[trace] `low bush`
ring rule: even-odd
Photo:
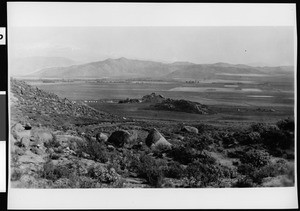
[[[197,154],[197,150],[193,149],[193,148],[182,145],[178,145],[180,146],[175,146],[168,152],[168,156],[172,157],[174,160],[175,161],[176,161],[183,164],[188,164],[190,163],[196,158]]]
[[[179,179],[184,176],[185,171],[184,170],[182,166],[181,167],[180,163],[176,162],[171,162],[167,167],[164,172],[164,174],[166,177]]]
[[[89,169],[89,170],[87,175],[92,178],[97,180],[102,183],[110,183],[114,182],[118,180],[120,176],[117,173],[114,168],[107,169],[106,167],[100,165],[96,165]]]
[[[43,165],[42,169],[39,174],[40,174],[41,177],[50,180],[55,181],[61,178],[67,178],[72,174],[73,170],[73,168],[71,164],[63,165],[54,165],[50,160]]]
[[[293,132],[295,129],[295,124],[293,119],[289,118],[282,120],[277,122],[276,124],[278,127],[279,128],[282,130],[291,131]]]
[[[57,139],[55,135],[54,134],[52,140],[50,140],[46,142],[44,142],[44,146],[47,148],[56,148],[60,146],[60,143]]]
[[[140,162],[138,168],[138,175],[146,179],[150,184],[151,185],[158,188],[162,186],[164,176],[163,173],[162,167],[159,162],[158,162],[153,158],[147,155],[144,155],[140,157]]]
[[[217,183],[222,177],[222,170],[216,165],[210,165],[202,163],[200,160],[197,160],[187,166],[186,170],[185,170],[187,178],[191,181],[190,183],[190,187],[207,187],[207,186],[212,184],[213,183]]]
[[[244,164],[248,164],[253,166],[256,167],[261,167],[266,165],[270,162],[270,158],[269,153],[265,152],[266,151],[252,149],[243,154],[239,157],[241,162]]]
[[[93,160],[98,161],[104,163],[108,161],[108,159],[107,150],[105,145],[96,141],[97,140],[89,139],[88,139],[86,143],[77,142],[78,146],[76,152],[78,155],[82,156],[83,153],[85,153],[89,155]]]

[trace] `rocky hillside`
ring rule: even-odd
[[[81,121],[93,122],[94,121],[103,121],[107,120],[110,121],[114,120],[119,119],[119,117],[102,112],[100,112],[83,104],[79,104],[71,101],[65,98],[63,99],[54,94],[46,92],[40,89],[31,86],[22,81],[11,79],[11,93],[18,103],[18,109],[25,114],[28,118],[29,123],[35,125],[40,124],[53,127],[57,129],[63,129],[63,125],[64,126],[75,124]]]
[[[279,121],[276,125],[255,124],[245,127],[220,127],[198,123],[190,125],[169,121],[129,120],[95,110],[83,104],[78,104],[28,85],[24,82],[11,79],[10,106],[10,179],[12,188],[141,188],[162,187],[171,188],[235,187],[294,186],[294,119]]]

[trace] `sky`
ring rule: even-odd
[[[10,56],[15,57],[38,56],[56,56],[69,58],[81,62],[85,62],[101,60],[108,58],[116,58],[123,57],[131,59],[139,59],[166,62],[186,61],[196,63],[209,63],[224,62],[236,64],[249,64],[260,63],[273,66],[286,65],[292,65],[294,62],[294,40],[292,27],[267,27],[263,26],[259,27],[253,27],[250,26],[246,27],[18,27],[10,30]]]
[[[208,63],[225,62],[235,64],[246,64],[276,66],[294,64],[295,28],[294,9],[291,5],[237,4],[106,4],[96,3],[92,4],[66,3],[62,4],[56,3],[8,3],[8,31],[9,57],[14,58],[30,56],[39,56],[64,57],[81,62],[87,62],[103,60],[109,58],[125,57],[131,59],[139,59],[164,62],[186,61],[196,63]]]

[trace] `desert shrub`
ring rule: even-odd
[[[73,166],[69,164],[63,165],[54,165],[50,160],[43,165],[42,169],[39,174],[43,178],[54,181],[59,179],[62,178],[68,178],[73,171],[72,167]]]
[[[295,124],[293,119],[289,118],[286,119],[282,120],[281,120],[276,123],[276,125],[277,125],[279,129],[289,131],[294,131],[295,129]]]
[[[186,143],[189,147],[194,148],[201,151],[202,150],[207,149],[207,147],[213,143],[214,143],[214,139],[208,134],[204,134],[203,132],[203,134],[196,136],[188,137]]]
[[[162,144],[158,145],[152,150],[152,151],[154,155],[161,158],[165,152],[166,154],[170,149],[170,147]]]
[[[167,177],[174,178],[178,179],[184,176],[184,170],[180,164],[181,163],[175,162],[171,162],[167,167],[164,172],[164,175]]]
[[[197,155],[197,151],[194,149],[190,147],[187,147],[183,145],[178,145],[180,146],[175,146],[168,152],[168,156],[172,157],[174,160],[179,162],[183,164],[187,164],[192,162]]]
[[[247,164],[253,165],[255,167],[260,167],[264,166],[270,162],[270,158],[269,153],[265,152],[266,151],[252,149],[241,155],[240,160],[242,163]]]
[[[262,133],[267,130],[268,130],[269,126],[264,123],[254,123],[256,124],[252,124],[250,127],[250,131],[257,132],[261,134]]]
[[[268,148],[272,150],[273,149],[279,148],[282,149],[286,149],[294,146],[294,138],[293,134],[288,133],[287,131],[283,131],[279,129],[276,127],[272,127],[265,131],[261,134],[264,145]]]
[[[105,145],[96,141],[92,139],[90,139],[85,143],[77,142],[78,146],[76,151],[77,155],[78,153],[81,157],[83,153],[90,155],[91,159],[104,163],[108,161],[108,157],[107,152]]]
[[[88,174],[89,177],[96,179],[100,182],[103,183],[110,183],[114,182],[118,180],[120,176],[117,173],[114,168],[107,169],[106,167],[100,165],[96,165],[89,169]]]
[[[139,167],[140,162],[139,159],[139,154],[135,154],[131,151],[127,151],[127,150],[122,153],[123,154],[116,152],[107,153],[109,154],[109,161],[108,168],[114,168],[119,173],[124,173],[125,171],[138,173],[137,172]]]
[[[60,142],[58,141],[56,136],[55,135],[51,135],[53,136],[52,140],[50,140],[46,142],[44,142],[44,146],[48,148],[56,148],[60,146]]]
[[[163,171],[161,167],[157,161],[153,158],[147,155],[142,155],[140,158],[140,164],[139,162],[138,172],[139,176],[140,176],[146,179],[150,184],[151,185],[155,187],[161,187],[163,182],[164,174],[163,176]]]
[[[277,162],[273,164],[274,163],[271,163],[267,165],[260,168],[258,168],[253,171],[249,173],[249,175],[255,183],[261,184],[264,178],[269,177],[275,177],[281,175],[287,174],[287,173],[289,169],[287,163],[283,160],[281,160]]]
[[[186,170],[185,170],[187,178],[189,178],[190,182],[190,187],[205,187],[211,184],[212,183],[217,183],[222,176],[222,172],[221,168],[217,165],[211,165],[202,163],[200,160],[197,160],[187,166]]]
[[[233,187],[243,188],[254,187],[255,185],[252,180],[252,179],[248,177],[244,177],[244,178],[237,179],[239,180],[237,182],[233,184]]]
[[[235,145],[237,145],[238,142],[237,141],[235,137],[231,134],[225,134],[222,139],[223,145],[226,149],[227,148],[231,147]]]

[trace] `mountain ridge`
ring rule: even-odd
[[[240,64],[232,64],[221,62],[210,64],[197,64],[189,62],[180,62],[166,63],[133,59],[129,59],[122,57],[114,60],[110,58],[100,61],[91,62],[82,64],[63,67],[53,67],[41,69],[40,71],[27,75],[28,76],[42,78],[96,78],[115,77],[128,78],[139,77],[162,78],[168,79],[181,78],[191,78],[214,77],[215,74],[225,73],[236,74],[264,74],[268,73],[272,74],[273,69],[275,73],[283,73],[294,68],[289,66],[281,67],[282,66],[274,67],[256,67]]]

